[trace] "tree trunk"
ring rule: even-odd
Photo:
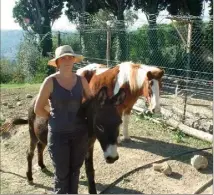
[[[50,20],[47,16],[44,20],[44,22],[42,26],[42,32],[40,36],[40,46],[42,50],[42,55],[45,57],[49,57],[50,52],[52,52],[53,46],[52,37]],[[49,75],[55,72],[55,69],[53,67],[49,66],[48,66],[47,70],[47,74]]]
[[[119,59],[117,60],[121,61],[125,61],[128,58],[127,53],[128,55],[127,48],[127,38],[125,26],[124,19],[123,11],[125,10],[120,9],[122,10],[118,10],[117,20],[121,21],[120,22],[120,26],[119,24],[118,29],[119,31],[118,32],[119,48],[117,48],[121,51],[117,51],[118,53],[118,55],[117,55]]]
[[[154,65],[159,65],[161,61],[161,54],[158,47],[158,43],[157,30],[157,25],[156,21],[157,17],[155,14],[149,14],[148,17],[149,28],[148,31],[149,50],[150,50],[149,55],[149,64]]]

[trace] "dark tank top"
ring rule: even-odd
[[[77,80],[75,86],[71,89],[73,90],[68,90],[64,88],[60,85],[55,77],[53,77],[53,91],[51,94],[49,98],[50,102],[50,115],[49,119],[48,126],[49,131],[54,132],[75,132],[77,129],[75,125],[74,124],[76,120],[76,115],[79,108],[81,104],[83,95],[83,88],[80,76],[77,75]]]

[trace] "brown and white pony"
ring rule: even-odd
[[[96,94],[101,87],[106,86],[108,87],[108,95],[111,96],[117,93],[120,88],[124,88],[126,92],[126,98],[122,105],[118,105],[117,109],[121,117],[123,117],[123,133],[124,139],[130,139],[128,132],[129,115],[130,115],[133,106],[136,102],[140,96],[144,96],[148,104],[148,108],[151,113],[155,113],[160,112],[160,91],[162,76],[164,75],[164,71],[160,68],[141,64],[135,64],[131,62],[124,62],[119,64],[112,68],[103,67],[106,65],[94,64],[90,64],[81,69],[78,69],[76,73],[85,77],[88,81],[91,89],[94,95]],[[118,143],[120,140],[118,137]]]

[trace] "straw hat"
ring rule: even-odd
[[[57,67],[56,62],[56,60],[64,56],[71,56],[75,57],[75,63],[81,62],[82,61],[84,57],[82,55],[76,54],[74,52],[72,48],[70,48],[72,47],[68,45],[64,45],[62,46],[61,46],[57,48],[56,47],[55,54],[55,58],[51,59],[48,63],[48,65],[52,66]]]

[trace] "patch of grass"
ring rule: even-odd
[[[174,133],[173,131],[175,141],[178,143],[180,143],[184,142],[184,138],[186,135],[181,131],[177,129]]]
[[[18,83],[16,84],[1,84],[1,89],[8,89],[17,88],[32,87],[37,87],[41,85],[41,83],[32,84],[26,83]]]
[[[0,126],[2,126],[2,124],[6,121],[1,119],[0,119]]]
[[[140,136],[145,137],[149,136],[151,139],[155,139],[163,141],[163,142],[167,142],[181,145],[190,146],[196,148],[210,147],[212,144],[210,143],[196,138],[185,134],[181,131],[177,129],[170,129],[168,125],[164,123],[162,123],[158,124],[139,115],[140,116],[133,114],[131,117],[129,127],[130,131],[130,135]]]

